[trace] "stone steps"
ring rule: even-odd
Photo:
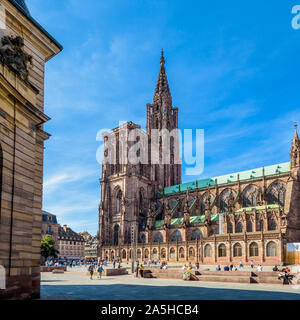
[[[191,270],[192,280],[207,282],[221,282],[244,283],[253,283],[276,284],[282,284],[282,280],[278,280],[278,272],[265,272],[243,271],[219,271],[197,270]],[[150,278],[173,279],[183,279],[183,274],[184,270],[179,269],[175,270],[149,269],[145,269],[144,274],[145,278]],[[298,282],[300,285],[300,280]]]
[[[224,282],[243,283],[252,283],[251,278],[252,277],[246,276],[230,276],[230,277],[219,275],[204,275],[202,276],[197,276],[199,281],[210,282]]]

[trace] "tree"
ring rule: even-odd
[[[41,255],[47,260],[48,257],[52,257],[56,258],[59,253],[59,252],[55,247],[55,242],[52,238],[51,235],[45,235],[41,241]]]

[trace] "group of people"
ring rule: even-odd
[[[95,270],[98,272],[98,279],[101,279],[102,277],[102,273],[104,269],[104,263],[105,262],[101,261],[96,265],[93,263],[90,264],[88,268],[89,273],[90,275],[90,279],[93,280],[93,277]]]
[[[244,266],[242,262],[240,261],[239,265],[236,265],[236,266],[232,264],[230,265],[225,265],[223,269],[225,271],[237,271],[243,269]],[[257,271],[262,272],[263,270],[262,264],[261,266],[260,263],[257,267]],[[222,270],[220,265],[219,264],[216,268],[217,271],[221,271]],[[250,265],[253,270],[254,267],[254,263],[255,262],[251,261]]]
[[[283,281],[283,285],[288,284],[290,284],[294,276],[290,274],[291,271],[289,267],[284,267],[281,271],[276,264],[272,270],[275,272],[279,272],[278,275],[278,279]]]
[[[188,270],[188,271],[193,269],[193,266],[191,262],[190,261],[187,267],[186,263],[182,268],[182,270]],[[199,263],[196,263],[196,269],[199,269]]]

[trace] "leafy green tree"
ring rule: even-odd
[[[55,247],[55,242],[52,238],[51,235],[45,235],[41,241],[41,255],[47,260],[48,257],[52,257],[57,258],[59,252]]]

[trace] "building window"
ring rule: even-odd
[[[270,220],[269,218],[268,225],[268,230],[271,231],[277,230],[277,224],[275,220],[276,219],[271,218]]]
[[[225,244],[220,244],[218,248],[218,256],[221,257],[226,257],[226,248]]]
[[[267,256],[276,256],[276,246],[275,242],[271,241],[267,244]]]
[[[156,260],[157,256],[157,250],[155,247],[153,250],[153,258],[155,258]]]
[[[250,245],[249,250],[249,255],[250,257],[257,256],[259,255],[258,244],[256,242],[252,242]]]
[[[119,243],[119,226],[117,223],[114,227],[113,234],[113,243],[114,245],[118,245]]]
[[[185,254],[184,253],[184,248],[181,247],[179,250],[179,258],[184,258]]]
[[[189,238],[193,241],[196,240],[200,240],[201,238],[201,231],[198,229],[197,229],[193,231],[191,235],[191,238]]]
[[[139,238],[139,242],[141,243],[145,243],[146,241],[146,237],[144,233],[141,233]]]
[[[258,227],[259,230],[257,231],[264,231],[264,221],[262,218],[259,222],[259,229]]]
[[[172,248],[170,250],[170,258],[173,259],[175,258],[175,250],[176,249]]]
[[[280,181],[274,181],[269,187],[267,191],[267,203],[270,204],[277,204],[284,207],[286,189],[285,184],[284,182]]]
[[[122,192],[120,189],[117,194],[116,203],[116,213],[119,213],[120,211],[120,204],[122,197]]]
[[[155,234],[153,240],[153,242],[157,243],[158,242],[163,242],[163,234],[162,236],[161,232],[159,232]]]
[[[242,233],[243,231],[243,226],[242,222],[238,222],[235,227],[235,232],[238,233]]]
[[[212,249],[211,245],[207,244],[206,246],[205,244],[204,253],[204,257],[212,257]]]
[[[189,257],[194,257],[195,255],[195,251],[193,247],[190,247],[189,250]]]
[[[180,231],[176,230],[172,235],[170,240],[172,241],[170,242],[177,242],[175,241],[182,242],[182,237]]]
[[[231,222],[229,221],[227,224],[227,228],[228,232],[227,230],[228,233],[233,233],[233,227]]]
[[[252,232],[252,223],[249,219],[247,222],[247,232]]]
[[[228,206],[230,197],[233,193],[231,189],[226,189],[224,190],[223,190],[220,196],[220,211],[221,213],[230,211]]]
[[[233,247],[233,255],[234,257],[238,257],[242,256],[242,247],[240,243],[236,243]]]
[[[149,257],[149,251],[147,248],[144,253],[145,257],[145,259],[148,259]]]
[[[257,206],[258,200],[258,194],[259,194],[257,186],[253,185],[248,185],[250,186],[246,187],[244,191],[243,190],[242,199],[243,207],[246,207]]]
[[[140,259],[141,257],[141,251],[139,248],[137,251],[137,258]]]
[[[166,251],[163,247],[161,250],[161,258],[164,259],[166,258]]]

